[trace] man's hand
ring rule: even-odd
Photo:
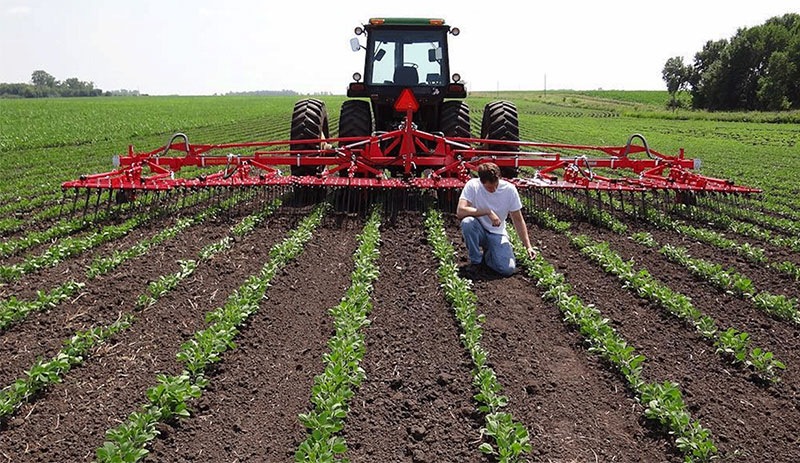
[[[500,219],[494,211],[488,211],[490,212],[487,215],[490,219],[493,227],[498,227],[502,224]]]
[[[531,246],[526,248],[527,254],[530,259],[535,259],[538,254],[535,248]]]

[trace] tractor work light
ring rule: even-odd
[[[354,81],[358,82],[361,80],[362,76],[359,72],[355,72],[352,77]]]
[[[460,74],[456,73],[455,72],[452,76],[452,78],[453,82],[457,82],[456,83],[461,81],[461,78]]]

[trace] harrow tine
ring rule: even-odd
[[[97,198],[95,202],[94,213],[93,221],[96,221],[98,217],[99,207],[101,200],[102,193],[100,189],[98,189],[97,192]]]
[[[66,190],[62,188],[62,197],[59,204],[59,210],[58,219],[62,219],[64,210],[64,205],[67,200],[67,195]]]
[[[86,218],[86,213],[89,207],[90,198],[91,194],[91,191],[88,187],[86,190],[86,197],[83,208],[82,212],[82,216],[85,221]]]

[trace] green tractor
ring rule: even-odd
[[[366,35],[366,45],[362,45],[357,37],[351,38],[351,48],[357,52],[364,49],[366,53],[363,73],[355,73],[347,91],[349,99],[341,105],[338,137],[366,137],[399,129],[405,122],[406,112],[396,110],[396,104],[405,89],[410,89],[419,106],[413,117],[413,124],[421,131],[443,135],[449,138],[471,138],[469,106],[462,100],[467,96],[466,87],[459,74],[450,72],[447,35],[457,36],[460,29],[448,25],[441,19],[399,18],[371,18],[368,23],[355,29],[356,35]],[[330,138],[327,110],[323,101],[315,99],[304,99],[297,102],[292,115],[291,140],[317,140]],[[486,105],[482,119],[480,139],[519,141],[519,127],[517,109],[513,103],[506,101],[494,101]],[[292,175],[313,175],[317,172],[313,166],[292,166]],[[298,145],[294,149],[319,150],[319,144]],[[509,146],[484,144],[485,149],[509,150]],[[504,168],[504,175],[508,177],[516,176],[516,168]],[[394,155],[390,149],[388,155]]]

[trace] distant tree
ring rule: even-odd
[[[32,73],[31,81],[34,85],[38,87],[43,87],[52,88],[56,86],[56,81],[55,77],[43,70],[37,70]]]
[[[662,71],[662,78],[667,84],[667,88],[671,98],[669,105],[673,109],[679,107],[679,103],[677,99],[678,92],[687,90],[692,73],[692,68],[684,64],[683,57],[677,56],[668,59]]]
[[[71,97],[94,96],[103,96],[103,91],[94,87],[94,83],[90,81],[82,81],[76,78],[69,78],[62,82],[57,81],[55,77],[43,70],[37,70],[32,73],[31,78],[32,85],[25,83],[0,83],[0,97],[10,98],[13,97],[36,98],[45,97]]]
[[[760,105],[765,109],[774,111],[777,110],[786,110],[791,108],[790,96],[793,76],[797,76],[797,64],[790,60],[788,53],[782,52],[775,52],[770,56],[766,71],[763,76],[759,78],[758,83],[757,97]]]
[[[691,89],[692,105],[696,108],[715,110],[771,110],[800,108],[800,15],[792,13],[770,19],[760,26],[739,29],[730,40],[708,41],[700,52],[695,54],[693,65],[689,66],[688,85]],[[662,74],[669,90],[675,85],[668,78],[667,70],[676,67],[675,57],[669,59]],[[673,70],[668,77],[676,78]]]

